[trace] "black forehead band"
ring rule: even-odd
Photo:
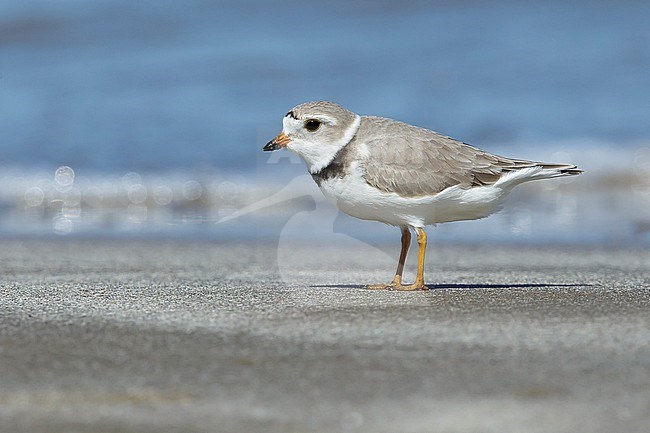
[[[290,117],[294,119],[298,120],[298,119],[294,112],[293,111],[289,111],[285,116],[286,117]]]

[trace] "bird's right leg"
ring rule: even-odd
[[[410,231],[408,227],[405,226],[401,228],[402,237],[401,235],[401,250],[396,272],[396,273],[391,283],[385,284],[371,285],[367,285],[366,288],[371,289],[379,290],[384,289],[389,289],[402,286],[402,279],[403,271],[407,255],[411,240],[411,235]]]

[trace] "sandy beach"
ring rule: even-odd
[[[360,285],[390,280],[398,244],[380,248],[348,245],[280,246],[274,242],[241,244],[179,240],[86,239],[0,240],[0,431],[23,432],[305,432],[648,432],[650,413],[650,252],[641,249],[521,245],[481,246],[430,245],[427,265],[428,292],[406,293],[363,290]]]
[[[247,1],[1,0],[0,13],[0,433],[426,433],[650,433],[650,8],[650,1],[439,2],[357,1]],[[401,249],[398,228],[345,215],[322,193],[301,156],[291,151],[263,152],[265,145],[282,131],[298,143],[285,114],[302,102],[329,100],[361,115],[386,117],[439,132],[440,136],[394,129],[386,121],[366,120],[353,135],[340,116],[305,113],[302,120],[326,123],[314,136],[313,159],[349,139],[362,148],[349,173],[365,167],[365,182],[402,196],[384,195],[378,206],[364,205],[370,195],[343,188],[354,209],[378,212],[393,199],[418,213],[427,194],[460,182],[462,188],[495,182],[494,159],[451,150],[445,136],[517,162],[501,164],[509,170],[522,160],[575,165],[585,174],[518,185],[495,216],[474,221],[446,223],[429,229],[425,279],[431,290],[415,292],[370,291],[362,287],[391,281]],[[411,248],[404,283],[413,283],[417,252]],[[435,209],[448,214],[442,199]],[[356,153],[339,151],[336,160]],[[399,164],[405,173],[389,174]]]

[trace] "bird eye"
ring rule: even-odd
[[[316,119],[309,119],[307,120],[306,120],[304,125],[307,130],[311,132],[316,132],[314,131],[318,130],[322,123],[322,122]]]

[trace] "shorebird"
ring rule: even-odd
[[[390,283],[365,286],[370,289],[425,290],[424,268],[427,239],[425,226],[448,222],[484,218],[500,210],[506,197],[514,187],[527,181],[577,175],[583,172],[572,164],[535,162],[498,156],[430,130],[387,118],[371,116],[360,116],[332,102],[316,101],[301,104],[291,109],[284,117],[282,132],[263,147],[264,152],[287,148],[300,156],[306,164],[310,174],[325,196],[343,212],[357,218],[381,222],[401,228],[401,249],[395,276]],[[403,270],[411,240],[411,229],[416,233],[419,249],[416,281],[408,286],[402,283]]]

